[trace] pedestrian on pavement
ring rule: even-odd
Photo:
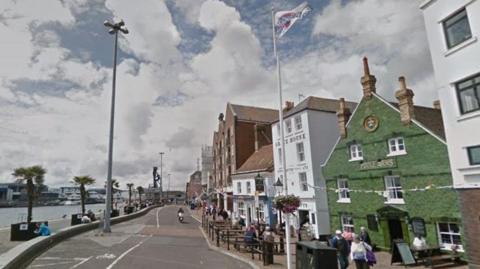
[[[40,236],[49,236],[51,233],[50,229],[47,222],[44,222],[37,226],[38,229],[37,229],[35,233]]]
[[[365,227],[362,226],[360,229],[361,229],[359,236],[360,236],[360,240],[366,243],[371,246],[372,246],[371,241],[369,234],[366,230]]]
[[[371,246],[366,243],[361,241],[359,235],[355,235],[351,247],[350,257],[353,262],[354,260],[355,266],[356,264],[356,269],[369,269],[370,267],[367,257],[367,252],[372,250]]]
[[[340,269],[346,269],[349,265],[349,261],[348,257],[350,252],[350,248],[348,243],[342,235],[342,233],[340,230],[336,230],[335,236],[333,237],[331,245],[337,250],[337,257],[340,265]]]
[[[350,229],[346,228],[345,228],[342,234],[342,235],[348,243],[350,247],[353,241],[354,234]]]
[[[245,232],[244,236],[244,240],[247,245],[252,245],[257,237],[255,226],[252,223],[249,227]]]
[[[224,221],[227,221],[229,216],[228,212],[225,210],[223,210],[221,214],[222,217]]]

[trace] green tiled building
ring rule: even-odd
[[[375,77],[369,74],[367,59],[364,59],[364,74],[362,81],[364,96],[352,115],[345,106],[341,106],[337,113],[341,136],[323,168],[323,174],[327,182],[330,217],[332,231],[337,229],[359,231],[361,226],[367,227],[373,243],[380,248],[389,249],[393,239],[403,239],[411,244],[415,233],[424,234],[428,245],[441,245],[447,250],[457,246],[462,251],[461,221],[456,192],[451,188],[452,182],[440,109],[438,104],[433,108],[413,106],[413,92],[406,88],[404,77],[399,78],[401,88],[396,93],[397,103],[387,102],[375,92]]]

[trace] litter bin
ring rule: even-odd
[[[325,243],[318,241],[299,241],[296,246],[296,269],[338,269],[337,257],[335,248],[328,247]]]
[[[77,213],[79,214],[72,214],[71,217],[71,226],[72,226],[76,225],[81,224],[81,220],[83,216],[81,213]]]

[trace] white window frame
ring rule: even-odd
[[[452,250],[453,243],[453,236],[459,236],[461,241],[462,241],[462,244],[458,245],[457,251],[462,252],[464,251],[462,234],[460,229],[460,225],[459,223],[447,222],[438,222],[437,225],[438,241],[440,246],[445,250]],[[451,243],[446,243],[442,241],[442,235],[446,235],[450,236]],[[447,224],[448,226],[449,231],[440,231],[440,224]],[[453,224],[457,225],[459,229],[458,233],[454,232],[451,228],[450,225],[451,225]]]
[[[242,186],[241,182],[237,182],[237,191],[240,195],[242,193],[242,189],[241,184]]]
[[[265,220],[265,213],[264,204],[260,202],[259,204],[258,211],[258,216],[260,219],[261,220]]]
[[[386,176],[384,177],[385,189],[385,194],[386,202],[384,203],[391,204],[405,204],[403,192],[403,189],[401,185],[400,176]],[[397,179],[400,186],[395,186],[395,182]]]
[[[299,183],[300,189],[303,193],[304,192],[308,191],[308,184],[307,173],[305,172],[300,172],[298,175],[299,179]],[[303,176],[304,174],[304,178]]]
[[[240,217],[244,217],[246,216],[245,213],[246,213],[245,204],[243,201],[239,201],[238,204],[238,214]]]
[[[280,139],[281,133],[280,127],[280,123],[277,123],[276,127],[278,138],[279,139]]]
[[[252,182],[248,181],[246,183],[246,193],[249,194],[251,193],[251,183]]]
[[[300,143],[296,143],[297,157],[298,162],[304,162],[305,160],[305,150],[303,142],[298,142]],[[301,149],[300,151],[299,145],[301,145]]]
[[[354,233],[355,229],[353,218],[351,215],[345,214],[341,214],[340,219],[341,220],[342,232],[345,231],[349,231],[353,233]]]
[[[348,179],[344,178],[339,178],[338,180],[337,178],[338,197],[337,203],[351,203],[350,194],[349,195]]]
[[[302,129],[303,125],[302,127],[302,120],[301,115],[298,115],[294,117],[295,128],[297,131]]]
[[[349,146],[350,160],[348,161],[358,161],[363,160],[363,149],[361,144],[357,144],[357,143]]]
[[[396,137],[388,139],[387,143],[388,143],[389,154],[386,156],[394,156],[403,155],[407,154],[405,144],[405,139],[402,137]],[[402,148],[404,149],[399,149]],[[401,140],[401,144],[400,142]]]
[[[286,133],[288,134],[292,132],[292,123],[290,118],[285,120],[285,125]]]

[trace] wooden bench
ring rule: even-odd
[[[436,266],[437,265],[443,265],[450,262],[453,263],[457,263],[459,259],[462,256],[458,253],[450,254],[446,253],[442,253],[440,254],[425,258],[425,266],[431,267],[432,268]]]

